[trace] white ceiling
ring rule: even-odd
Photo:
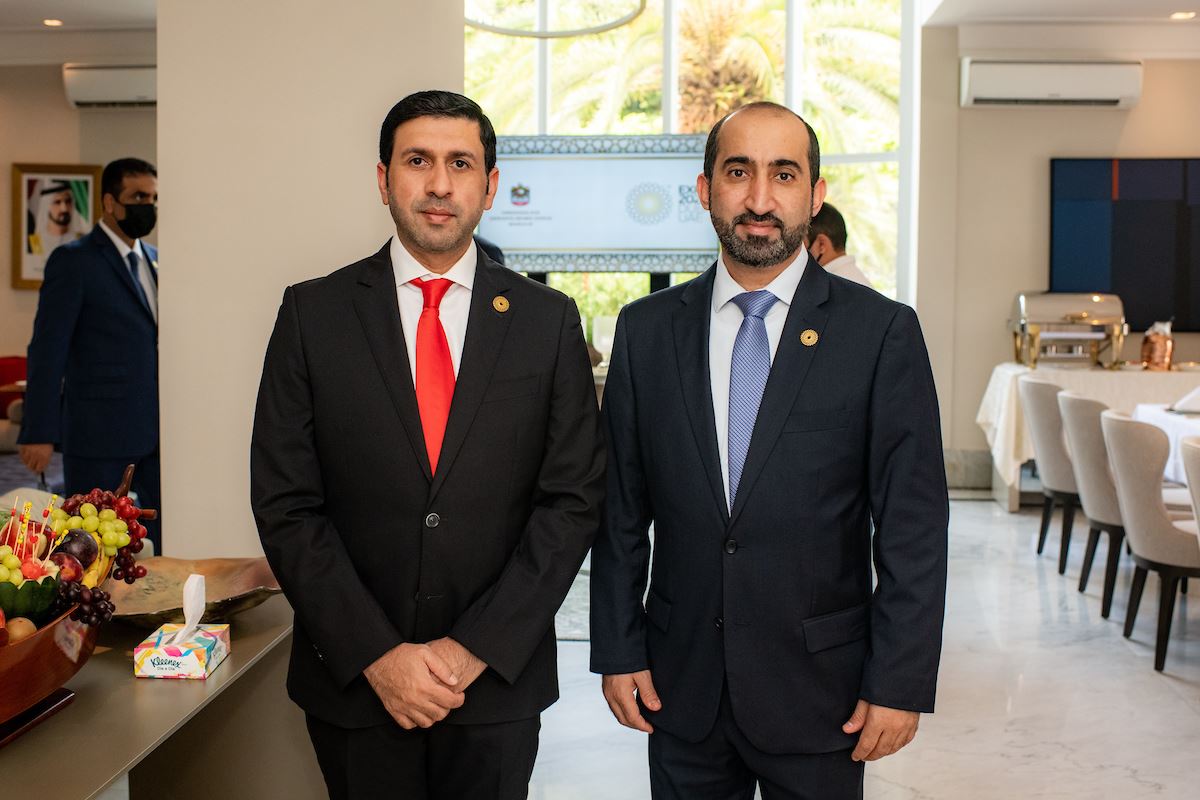
[[[1200,15],[1190,22],[1171,22],[1168,18],[1171,13],[1179,11],[1200,11],[1200,0],[940,0],[927,1],[924,5],[927,13],[924,25],[950,25],[996,23],[1020,23],[1087,22],[1092,23],[1135,22],[1141,24],[1159,22],[1166,24],[1195,26],[1200,37]]]
[[[1107,22],[1168,23],[1168,16],[1175,11],[1200,11],[1200,0],[939,0],[916,0],[924,15],[924,25],[949,25],[992,23]],[[156,0],[0,0],[0,31],[49,30],[41,23],[46,18],[63,19],[62,31],[119,30],[154,30],[156,23]],[[1200,16],[1195,20],[1176,25],[1195,25],[1200,36]]]
[[[0,32],[34,31],[154,30],[156,23],[156,0],[0,0]],[[53,29],[45,27],[42,21],[47,18],[63,20],[64,26]]]

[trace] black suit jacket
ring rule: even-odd
[[[628,305],[619,319],[603,403],[609,458],[607,515],[592,553],[592,671],[608,674],[650,670],[664,707],[648,717],[652,724],[696,742],[712,727],[725,681],[739,726],[759,749],[773,753],[818,753],[851,747],[856,739],[840,731],[859,698],[894,708],[928,711],[933,707],[944,604],[948,506],[935,389],[915,312],[864,287],[827,274],[811,256],[789,311],[761,404],[733,512],[727,510],[716,433],[708,365],[710,313],[715,267],[688,283]],[[647,526],[654,522],[653,569],[645,598],[650,549]],[[820,337],[813,347],[802,344],[801,333],[812,330]],[[872,544],[878,585],[872,586]]]
[[[159,439],[157,324],[149,308],[139,299],[130,270],[105,232],[97,225],[88,236],[55,248],[47,261],[28,356],[27,386],[24,417],[19,438],[20,443],[56,443],[68,455],[95,458],[139,458],[157,450]],[[157,249],[142,243],[151,261],[151,277],[157,283]]]
[[[431,476],[399,314],[394,274],[387,248],[332,275],[287,288],[266,356],[255,419],[251,455],[252,503],[265,553],[297,615],[288,692],[305,711],[343,728],[367,726],[391,720],[361,671],[398,643],[429,641],[449,634],[491,666],[467,691],[466,703],[447,718],[449,722],[487,723],[533,717],[557,698],[554,617],[596,532],[603,495],[604,456],[593,382],[577,310],[571,299],[494,264],[480,252],[461,363],[437,474]]]

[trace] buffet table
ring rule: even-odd
[[[5,775],[5,785],[33,797],[115,800],[119,798],[203,798],[324,797],[324,786],[308,741],[302,713],[285,697],[284,682],[291,638],[292,612],[283,595],[233,617],[231,653],[207,681],[135,679],[132,673],[132,650],[149,632],[116,624],[104,627],[96,653],[66,686],[77,694],[72,704],[0,751],[0,774]]]
[[[1200,372],[1165,372],[1109,370],[1099,368],[1085,369],[1042,365],[1035,371],[1018,363],[1004,363],[995,367],[977,414],[976,422],[984,431],[993,459],[993,497],[1010,511],[1016,511],[1019,504],[1020,467],[1034,456],[1034,449],[1021,412],[1017,388],[1019,377],[1028,374],[1099,401],[1118,411],[1131,414],[1139,404],[1170,404],[1200,386]]]
[[[1152,424],[1164,431],[1168,436],[1170,444],[1170,454],[1164,473],[1165,479],[1182,484],[1188,483],[1182,459],[1180,442],[1186,437],[1200,437],[1200,415],[1179,413],[1168,410],[1165,404],[1138,404],[1132,415],[1134,419]]]

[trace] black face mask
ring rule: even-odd
[[[147,235],[154,229],[156,222],[156,206],[147,204],[121,204],[125,210],[126,214],[125,218],[117,221],[118,225],[123,232],[132,239],[139,239]]]

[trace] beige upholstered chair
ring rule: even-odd
[[[1071,461],[1082,507],[1090,528],[1078,589],[1085,592],[1101,532],[1108,533],[1109,539],[1103,589],[1101,616],[1107,619],[1110,614],[1121,550],[1125,533],[1101,425],[1101,415],[1107,408],[1104,404],[1071,392],[1063,391],[1057,397],[1069,448],[1072,455]]]
[[[1059,393],[1058,400],[1083,511],[1088,521],[1090,530],[1080,578],[1079,591],[1085,592],[1102,532],[1110,535],[1102,600],[1102,617],[1109,618],[1122,541],[1125,534],[1101,424],[1101,414],[1108,408],[1104,404],[1074,392],[1064,391]],[[1164,488],[1161,492],[1171,518],[1186,519],[1194,516],[1186,489]]]
[[[1058,570],[1062,575],[1065,571],[1075,512],[1080,500],[1070,456],[1065,443],[1062,419],[1056,398],[1061,389],[1056,385],[1028,376],[1019,378],[1018,389],[1023,413],[1033,441],[1035,460],[1045,495],[1037,551],[1039,556],[1043,551],[1056,501],[1062,506],[1063,518]]]
[[[1115,482],[1121,515],[1135,564],[1135,570],[1124,630],[1125,637],[1131,636],[1149,569],[1158,572],[1160,579],[1160,600],[1155,655],[1155,669],[1160,671],[1164,668],[1177,588],[1183,578],[1200,576],[1200,541],[1195,520],[1172,521],[1162,499],[1162,477],[1169,454],[1169,442],[1166,434],[1152,425],[1132,420],[1128,416],[1109,410],[1102,413],[1101,421]]]

